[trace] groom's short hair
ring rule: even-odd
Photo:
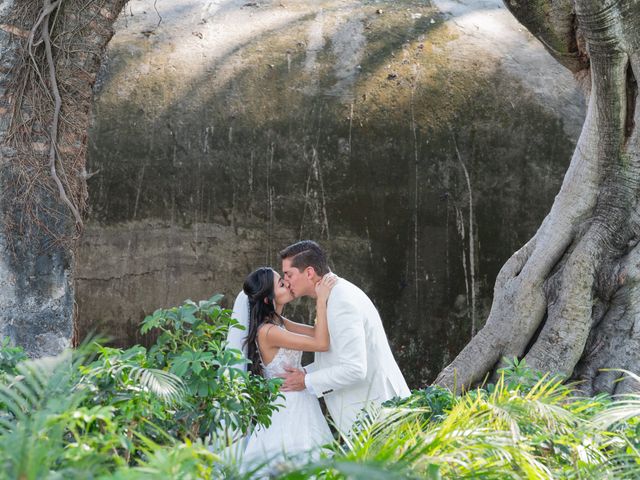
[[[311,266],[320,277],[330,272],[326,255],[322,248],[315,242],[310,240],[303,240],[287,247],[280,252],[280,256],[282,260],[287,259],[291,259],[291,265],[301,271]]]

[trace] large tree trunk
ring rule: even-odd
[[[73,285],[74,245],[82,225],[81,217],[86,199],[85,159],[87,131],[93,86],[105,46],[113,34],[111,27],[126,0],[5,0],[0,6],[0,335],[7,336],[15,343],[24,346],[31,356],[55,354],[72,342],[74,305]]]
[[[636,79],[640,76],[640,0],[545,0],[541,1],[505,0],[506,5],[521,23],[531,31],[557,60],[573,72],[588,96],[588,112],[570,166],[550,212],[532,239],[506,262],[497,278],[491,311],[484,327],[436,380],[438,384],[464,389],[482,381],[496,369],[504,357],[524,358],[529,365],[538,370],[584,381],[582,387],[586,393],[624,391],[634,387],[628,383],[617,383],[620,372],[601,372],[602,368],[620,368],[640,372],[640,261],[639,233],[640,153],[638,92]]]

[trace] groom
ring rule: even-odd
[[[411,393],[390,349],[379,314],[371,301],[363,291],[341,277],[330,293],[327,310],[330,345],[329,351],[316,353],[314,362],[302,370],[288,369],[282,391],[299,391],[305,389],[319,397],[324,397],[329,412],[340,432],[347,434],[361,409],[371,402],[379,404],[395,396],[406,397]],[[318,244],[308,239],[291,245],[280,252],[284,279],[294,297],[310,296],[315,298],[315,286],[329,270],[326,255]]]

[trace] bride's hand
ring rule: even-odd
[[[315,285],[315,289],[317,297],[318,302],[326,303],[328,299],[330,293],[333,287],[336,283],[338,278],[334,273],[328,273]]]

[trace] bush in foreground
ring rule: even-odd
[[[238,440],[257,424],[267,425],[278,400],[278,382],[251,376],[236,368],[245,361],[240,352],[226,349],[227,332],[236,322],[214,299],[156,311],[143,321],[142,331],[158,331],[158,341],[148,350],[138,345],[126,350],[110,348],[95,342],[51,359],[27,360],[21,350],[3,342],[0,351],[0,478],[40,479],[55,478],[149,479],[156,478],[253,478],[252,472],[242,473],[232,454],[222,454],[224,446]],[[523,363],[514,360],[502,373],[497,383],[458,396],[434,385],[414,392],[408,399],[394,399],[364,413],[349,437],[336,440],[320,460],[278,465],[271,470],[271,478],[296,479],[478,478],[495,479],[559,479],[640,478],[640,396],[585,398],[559,380],[532,371]]]
[[[252,425],[269,423],[272,411],[277,408],[279,382],[249,375],[236,367],[246,362],[240,351],[225,348],[228,329],[237,324],[231,317],[231,312],[219,306],[220,295],[211,299],[197,303],[189,301],[178,307],[158,310],[144,320],[141,331],[160,330],[158,341],[147,351],[144,347],[135,346],[126,350],[110,348],[93,341],[55,358],[27,360],[20,348],[12,347],[5,341],[0,349],[0,478],[40,479],[45,478],[86,478],[109,474],[136,465],[143,469],[169,455],[192,456],[181,469],[196,462],[195,472],[207,472],[199,466],[212,454],[203,455],[203,443],[215,440],[218,445],[228,444],[245,434]]]

